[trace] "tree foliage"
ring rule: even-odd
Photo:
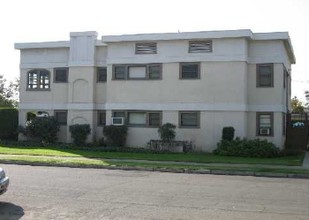
[[[39,140],[40,142],[45,143],[53,143],[57,141],[57,134],[60,128],[60,126],[57,120],[53,116],[50,116],[46,117],[36,117],[27,123],[25,128],[20,128],[20,132],[29,137],[35,138]]]
[[[168,123],[167,123],[163,124],[163,125],[159,127],[158,132],[162,141],[166,142],[170,142],[174,140],[176,135],[175,128],[176,130],[176,126],[174,124]]]
[[[291,101],[292,113],[304,113],[305,107],[303,103],[304,102],[301,102],[296,96],[292,98]]]
[[[15,82],[10,81],[12,82],[7,83],[7,81],[2,74],[1,76],[0,74],[0,107],[16,107],[17,105],[18,99],[19,81],[20,80],[16,80]]]

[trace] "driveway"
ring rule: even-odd
[[[308,219],[309,213],[309,179],[249,177],[212,175],[184,174],[134,171],[124,171],[97,169],[85,169],[12,165],[0,164],[6,171],[11,180],[8,192],[0,197],[0,219],[36,219],[40,220],[49,219],[83,219],[88,220],[103,219],[130,219],[134,220],[145,219],[162,219],[195,220],[209,219],[213,220],[238,219],[270,219],[275,220],[294,219]]]

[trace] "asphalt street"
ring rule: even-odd
[[[240,219],[249,220],[262,219],[283,220],[288,219],[295,220],[300,219],[309,220],[309,179],[251,177],[247,176],[232,176],[197,174],[183,174],[156,172],[69,168],[34,166],[10,165],[0,164],[6,171],[11,180],[8,192],[0,196],[0,220],[35,219],[41,220],[50,219],[80,219],[84,220],[127,219],[137,220],[141,219],[152,220],[158,219],[197,220],[209,219],[214,220]]]

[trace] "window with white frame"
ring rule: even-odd
[[[273,134],[273,113],[271,112],[258,112],[257,115],[257,136],[272,136]]]
[[[257,64],[257,87],[273,87],[274,85],[274,81],[273,64]]]
[[[36,69],[29,71],[27,74],[27,90],[49,90],[50,88],[50,73],[48,70],[42,69]]]

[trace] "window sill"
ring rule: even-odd
[[[26,91],[51,91],[51,89],[31,89],[27,88]]]

